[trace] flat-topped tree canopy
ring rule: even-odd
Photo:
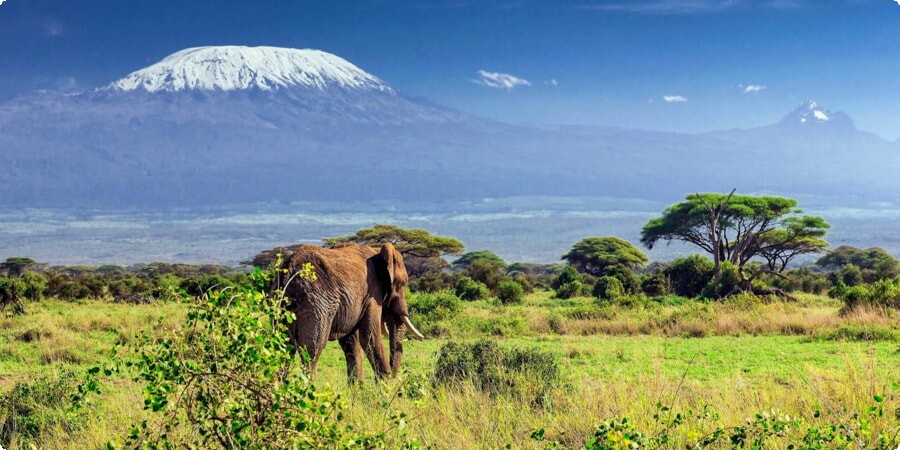
[[[687,195],[684,201],[668,207],[661,216],[652,219],[643,227],[641,242],[650,249],[660,241],[682,241],[696,245],[712,255],[716,263],[727,260],[741,267],[756,256],[769,260],[771,270],[782,271],[789,261],[800,254],[822,252],[829,244],[822,239],[830,226],[819,216],[802,216],[795,199],[773,196],[734,195],[733,190],[731,194],[714,193],[694,194]]]
[[[455,238],[436,236],[423,229],[407,229],[393,225],[379,224],[372,227],[359,230],[354,234],[340,237],[327,238],[323,240],[325,245],[331,247],[344,243],[357,243],[365,245],[376,246],[391,242],[403,256],[409,255],[423,258],[436,257],[459,254],[464,251],[463,243]]]
[[[561,257],[582,272],[598,276],[602,275],[609,267],[622,266],[632,270],[645,266],[649,258],[640,250],[626,240],[616,237],[588,237],[574,244],[571,250]]]

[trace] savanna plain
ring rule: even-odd
[[[750,447],[758,436],[757,448],[896,448],[900,431],[900,377],[900,320],[895,311],[862,307],[847,312],[841,300],[803,293],[793,302],[742,295],[715,302],[669,296],[631,304],[599,303],[593,298],[556,299],[552,291],[537,289],[517,304],[504,304],[492,299],[463,302],[450,293],[410,295],[410,305],[427,340],[407,342],[403,372],[388,380],[375,383],[369,370],[366,382],[348,386],[343,355],[335,342],[328,345],[312,382],[334,395],[342,410],[339,419],[359,433],[383,436],[375,446],[396,447],[415,445],[437,448],[631,448],[647,445],[670,448],[698,446],[718,431],[722,436],[706,445],[712,448]],[[156,300],[138,305],[108,301],[48,299],[28,304],[26,313],[0,318],[0,435],[6,448],[96,448],[122,446],[135,423],[158,420],[148,402],[148,384],[129,369],[98,377],[100,388],[76,409],[70,399],[84,382],[84,372],[125,357],[144,340],[185,333],[185,316],[199,300]],[[506,387],[494,389],[477,372],[455,378],[453,383],[441,382],[454,347],[482,355],[507,351],[549,357],[553,368],[524,366],[521,376],[499,377]],[[830,433],[848,435],[848,440],[814,440]]]

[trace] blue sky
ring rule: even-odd
[[[318,48],[345,58],[404,92],[473,113],[505,120],[545,123],[610,125],[689,132],[762,125],[774,122],[802,101],[812,97],[828,109],[846,111],[861,128],[893,140],[900,135],[900,5],[894,0],[456,0],[268,1],[194,0],[188,1],[96,0],[6,0],[0,4],[0,99],[41,88],[63,91],[99,87],[181,49],[194,46],[231,44]]]

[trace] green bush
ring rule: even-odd
[[[24,298],[24,291],[27,289],[25,283],[18,277],[0,277],[0,312],[10,306],[13,314],[23,314],[25,311],[25,306],[23,302]]]
[[[845,417],[847,411],[833,411],[829,408],[814,407],[806,414],[786,414],[776,409],[756,412],[753,416],[738,424],[722,424],[720,415],[712,410],[711,405],[706,405],[697,410],[687,409],[676,411],[658,401],[650,422],[632,421],[627,418],[603,420],[581,448],[585,450],[642,449],[662,449],[677,448],[675,443],[677,430],[700,429],[706,431],[697,434],[697,441],[688,444],[686,448],[703,448],[760,449],[777,448],[810,450],[862,448],[891,449],[896,447],[896,433],[890,429],[876,434],[871,431],[871,422],[888,414],[896,414],[886,402],[885,395],[872,395],[872,403],[850,417]],[[542,448],[565,448],[560,442],[547,440],[545,429],[541,428],[531,433],[531,439],[542,444]]]
[[[641,291],[648,296],[663,296],[667,295],[672,291],[668,277],[663,272],[657,272],[644,278],[641,283]]]
[[[842,283],[848,286],[856,286],[864,283],[865,282],[862,270],[857,266],[851,263],[849,263],[841,267],[838,271],[832,272],[829,276],[833,285],[837,285],[838,283]]]
[[[561,384],[561,373],[558,362],[552,354],[538,349],[502,348],[493,340],[483,340],[469,344],[450,342],[443,345],[439,351],[432,377],[433,384],[457,388],[465,382],[471,383],[475,388],[493,395],[503,395],[521,397],[529,400],[534,404],[544,404],[549,400],[552,389]]]
[[[462,302],[454,293],[447,291],[441,291],[435,293],[419,292],[408,294],[407,299],[410,312],[421,331],[431,336],[439,336],[445,334],[444,330],[441,326],[441,322],[452,319],[462,310]]]
[[[827,277],[821,273],[814,272],[808,267],[802,267],[789,271],[783,274],[785,278],[774,276],[770,276],[766,277],[766,282],[775,287],[788,292],[796,292],[798,291],[820,295],[828,291],[831,285]]]
[[[454,292],[456,296],[463,300],[471,301],[487,299],[491,296],[491,293],[487,286],[468,277],[464,276],[459,278],[454,286]]]
[[[581,282],[577,281],[566,283],[559,286],[556,290],[556,297],[560,299],[569,299],[581,296],[583,291],[583,286]]]
[[[702,256],[694,254],[687,257],[678,258],[672,261],[664,271],[665,275],[670,279],[674,293],[680,296],[692,298],[699,296],[711,278],[714,268],[713,262]]]
[[[525,293],[522,285],[515,281],[508,280],[500,282],[498,289],[498,300],[503,304],[517,304],[522,303]]]
[[[829,296],[842,300],[845,304],[841,312],[847,312],[861,306],[868,306],[880,308],[900,308],[900,277],[890,280],[881,280],[871,284],[862,284],[855,286],[848,286],[840,282],[829,291]]]
[[[0,442],[12,448],[34,448],[35,442],[42,434],[52,429],[61,429],[68,433],[76,433],[83,425],[84,417],[72,409],[71,398],[76,393],[77,381],[73,373],[66,372],[56,376],[40,378],[32,381],[19,381],[7,392],[0,395]]]
[[[732,292],[734,288],[740,284],[741,279],[738,267],[729,261],[721,261],[719,282],[717,284],[715,278],[710,278],[707,284],[701,292],[701,297],[712,299],[718,299],[728,295]]]
[[[583,276],[572,266],[566,266],[554,282],[553,287],[556,292],[556,297],[562,299],[570,299],[582,295],[583,285]]]
[[[535,288],[534,284],[533,279],[526,274],[521,272],[516,272],[509,275],[511,280],[516,282],[521,285],[525,293],[533,293]]]
[[[641,292],[641,279],[629,268],[622,265],[610,266],[603,274],[605,276],[610,276],[619,280],[626,294],[636,294]]]
[[[593,286],[592,295],[596,298],[603,300],[613,300],[624,295],[625,295],[625,290],[619,279],[612,276],[604,276],[599,278]]]

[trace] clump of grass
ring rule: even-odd
[[[433,383],[437,386],[454,387],[469,383],[479,390],[494,395],[516,396],[529,399],[533,404],[541,405],[546,403],[553,389],[561,384],[561,372],[555,356],[539,349],[512,348],[503,349],[493,340],[482,340],[470,344],[449,342],[440,349],[432,376]]]
[[[805,339],[808,342],[819,340],[820,341],[847,341],[854,342],[879,341],[900,342],[900,331],[886,327],[868,326],[849,325],[842,327],[820,331]]]
[[[29,343],[52,337],[53,335],[52,331],[45,329],[33,328],[29,328],[15,337],[15,339],[25,343]]]

